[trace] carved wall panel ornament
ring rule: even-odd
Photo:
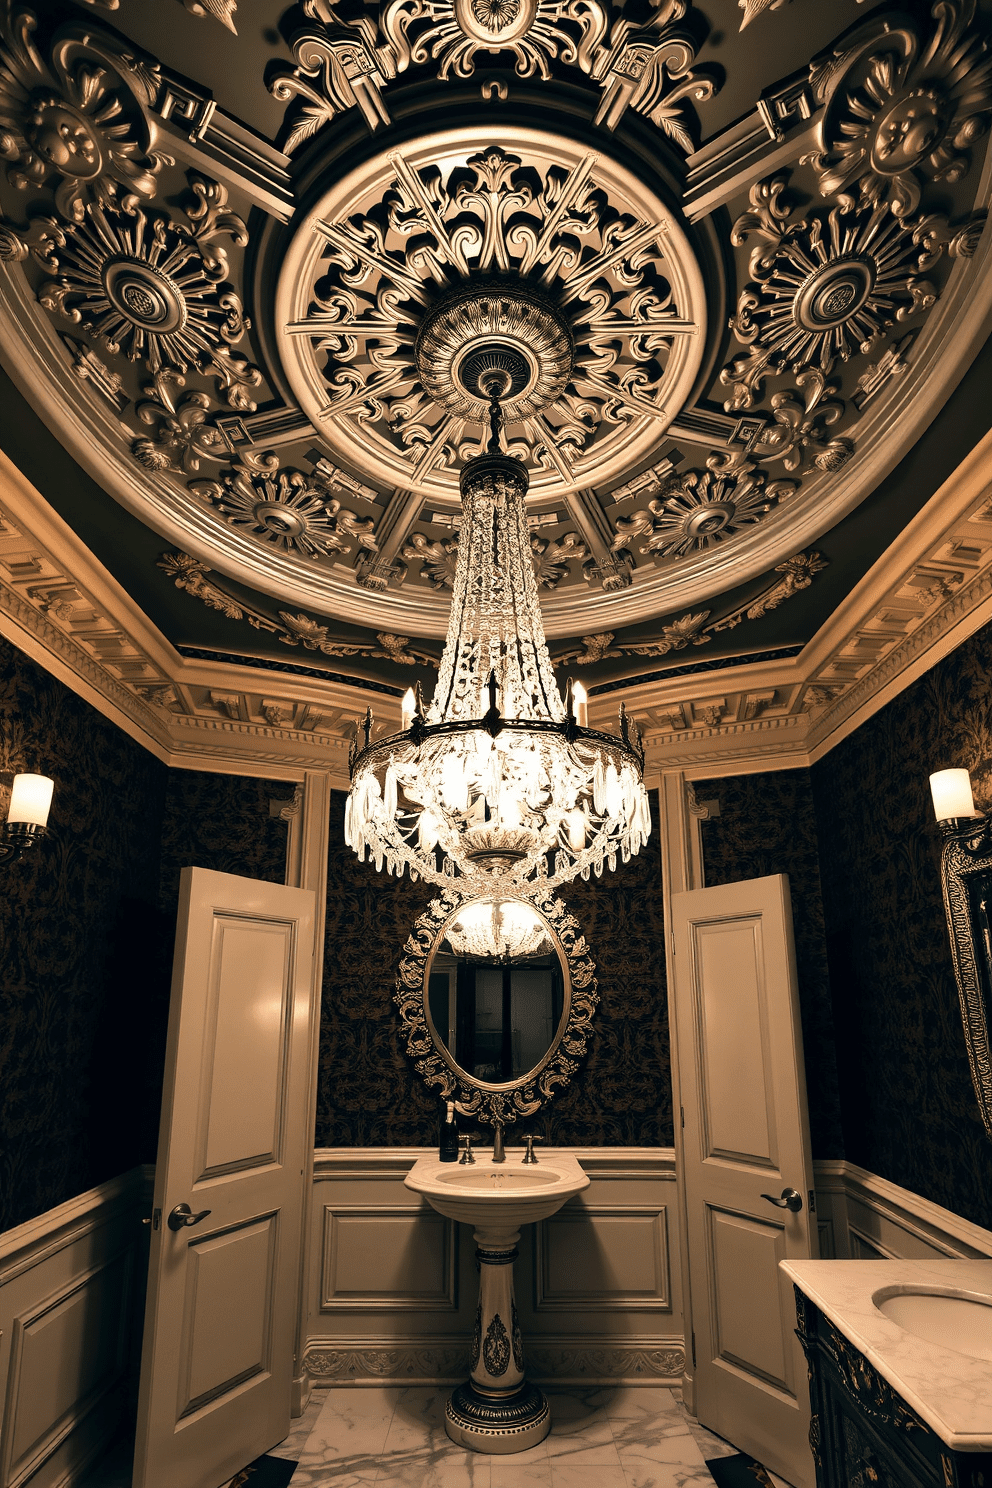
[[[672,211],[621,168],[559,138],[528,130],[500,131],[510,147],[493,146],[488,130],[450,133],[375,160],[333,189],[301,225],[284,260],[276,314],[283,331],[283,363],[300,405],[343,461],[359,445],[366,465],[381,482],[456,499],[459,469],[480,447],[486,404],[471,385],[478,350],[497,342],[524,362],[505,408],[507,448],[528,464],[534,495],[575,489],[620,475],[653,452],[688,393],[702,359],[706,322],[705,292],[696,258]]]
[[[658,0],[647,17],[633,5],[618,5],[616,17],[604,0],[386,0],[379,6],[378,25],[367,15],[348,15],[347,0],[303,0],[303,12],[316,24],[298,31],[292,40],[296,69],[278,69],[269,86],[276,98],[291,104],[286,148],[290,153],[337,115],[358,107],[371,131],[391,121],[383,93],[397,76],[424,68],[439,81],[470,78],[480,57],[511,56],[517,78],[551,80],[555,68],[594,87],[594,122],[612,131],[629,107],[647,117],[685,152],[692,150],[692,135],[682,111],[686,100],[705,101],[717,91],[712,78],[692,71],[696,48],[691,33],[679,27],[690,7],[690,0]],[[505,85],[496,85],[500,97],[506,98]]]

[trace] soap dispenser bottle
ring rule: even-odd
[[[449,1101],[446,1105],[446,1115],[441,1127],[439,1150],[439,1161],[444,1162],[457,1162],[459,1147],[458,1130],[455,1120],[454,1107],[454,1102]]]

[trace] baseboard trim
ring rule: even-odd
[[[454,1386],[465,1379],[471,1368],[469,1343],[466,1338],[455,1337],[394,1344],[363,1339],[310,1339],[304,1359],[304,1367],[314,1388],[333,1386],[414,1385]],[[681,1340],[629,1339],[615,1343],[597,1336],[583,1339],[543,1338],[525,1346],[528,1377],[541,1384],[629,1385],[648,1384],[679,1385],[686,1360]]]

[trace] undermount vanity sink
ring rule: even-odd
[[[929,1343],[934,1343],[977,1359],[992,1360],[992,1297],[957,1291],[910,1287],[886,1287],[875,1293],[871,1299],[879,1311],[906,1331]]]
[[[474,1165],[448,1165],[431,1156],[418,1159],[404,1180],[407,1186],[424,1194],[431,1206],[445,1216],[487,1232],[502,1229],[516,1232],[521,1224],[540,1221],[553,1215],[566,1201],[587,1187],[590,1181],[572,1154],[547,1152],[534,1164],[524,1165],[522,1153],[508,1154],[503,1164],[493,1164],[490,1150],[481,1150]]]

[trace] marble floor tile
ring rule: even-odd
[[[325,1397],[326,1392],[314,1390],[304,1414],[292,1421],[290,1433],[283,1442],[269,1449],[269,1455],[291,1460],[299,1461],[309,1437],[326,1402]]]
[[[520,1463],[520,1454],[513,1454],[508,1457],[492,1457],[491,1488],[553,1488],[552,1479],[552,1465],[550,1459],[525,1463]]]
[[[401,1388],[353,1389],[337,1388],[326,1391],[324,1401],[298,1459],[299,1464],[292,1478],[293,1488],[322,1488],[333,1483],[333,1488],[352,1488],[353,1484],[375,1481],[397,1401],[405,1393]]]
[[[615,1443],[613,1429],[605,1410],[594,1403],[598,1390],[554,1390],[547,1391],[552,1420],[552,1429],[545,1442],[551,1462],[566,1460],[573,1466],[620,1467]]]
[[[580,1465],[560,1460],[552,1462],[552,1488],[629,1488],[622,1468],[605,1466]]]
[[[391,1457],[385,1453],[381,1461],[379,1474],[375,1481],[376,1488],[491,1488],[491,1459],[481,1454],[465,1452],[449,1442],[450,1451],[397,1452]],[[295,1488],[295,1476],[291,1488]]]

